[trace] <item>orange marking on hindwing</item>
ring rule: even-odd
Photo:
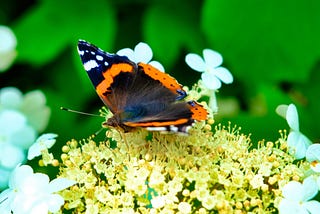
[[[202,120],[206,120],[207,118],[208,113],[206,109],[201,105],[195,102],[193,102],[192,106],[190,103],[190,109],[192,113],[192,119],[199,121]]]
[[[125,122],[124,124],[131,127],[160,127],[174,125],[181,125],[186,123],[190,120],[189,119],[183,118],[181,119],[180,119],[173,121],[155,122],[157,121],[149,122],[144,122],[138,123],[140,122],[134,123],[136,122]]]

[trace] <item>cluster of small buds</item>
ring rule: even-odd
[[[218,111],[215,94],[222,82],[229,84],[234,80],[231,74],[226,68],[221,67],[222,59],[220,54],[211,50],[204,50],[204,59],[195,54],[190,54],[186,57],[186,61],[189,66],[197,71],[202,72],[202,79],[190,89],[184,88],[188,93],[188,99],[195,101],[209,95],[209,105],[205,102],[201,103],[209,112],[209,119],[196,123],[187,136],[171,134],[162,134],[158,132],[149,132],[144,129],[138,129],[134,132],[124,133],[116,129],[107,129],[106,134],[107,141],[96,142],[93,136],[81,141],[72,140],[62,147],[62,154],[59,161],[48,150],[55,142],[56,134],[44,134],[29,148],[28,159],[43,155],[38,165],[43,166],[49,165],[59,166],[60,170],[58,177],[66,179],[69,183],[56,187],[65,203],[57,213],[73,212],[78,213],[191,213],[273,213],[280,210],[305,209],[309,211],[318,210],[319,203],[311,200],[318,191],[314,190],[306,198],[294,192],[305,194],[316,185],[316,177],[307,175],[312,169],[314,173],[320,172],[320,147],[311,144],[309,140],[300,133],[296,109],[292,106],[283,106],[278,109],[282,116],[286,118],[291,129],[289,136],[285,131],[280,133],[280,138],[275,142],[265,142],[251,143],[250,136],[242,135],[240,127],[225,127],[221,125],[213,126],[214,122],[213,115]],[[139,43],[134,50],[125,49],[117,53],[127,55],[135,61],[160,64],[156,62],[151,62],[152,52],[145,43]],[[110,110],[101,109],[101,115],[107,118],[111,116]],[[298,153],[300,147],[305,148],[302,153]],[[306,156],[306,160],[296,161]],[[60,207],[55,207],[50,209],[55,211]],[[298,195],[295,199],[290,195]],[[292,202],[296,204],[290,209]],[[9,207],[9,203],[2,206]]]
[[[163,212],[176,213],[208,213],[214,211],[220,213],[238,213],[255,212],[273,213],[281,200],[281,187],[292,180],[302,181],[304,169],[294,164],[294,157],[287,153],[286,139],[281,138],[275,142],[259,142],[258,148],[251,148],[250,138],[240,133],[240,128],[224,127],[220,125],[216,126],[214,133],[206,128],[212,124],[203,122],[198,124],[191,130],[189,136],[165,135],[155,132],[150,133],[142,129],[132,133],[125,134],[123,140],[118,132],[111,130],[106,132],[110,139],[104,142],[97,143],[91,138],[80,142],[73,140],[63,147],[60,166],[60,176],[76,181],[77,185],[62,191],[61,194],[66,202],[62,210],[71,210],[78,212],[104,213],[108,212],[145,213],[159,213]],[[109,143],[117,138],[117,148],[111,148]]]
[[[93,137],[80,141],[72,140],[62,147],[62,154],[59,161],[48,150],[56,141],[57,135],[52,133],[43,134],[36,140],[37,134],[43,131],[48,122],[50,110],[45,104],[46,99],[41,91],[28,92],[24,97],[18,89],[10,87],[0,89],[0,143],[2,147],[0,158],[0,189],[6,187],[10,172],[13,171],[9,181],[9,188],[0,193],[0,210],[9,213],[37,213],[41,212],[62,213],[68,212],[81,213],[177,213],[181,214],[192,213],[204,214],[209,213],[283,213],[318,213],[320,209],[320,202],[313,199],[320,191],[320,144],[314,144],[300,132],[297,109],[293,104],[278,106],[277,113],[286,119],[291,130],[288,135],[285,131],[280,133],[280,138],[275,142],[258,142],[257,148],[252,146],[250,137],[240,133],[241,128],[218,125],[213,127],[214,121],[213,116],[218,110],[216,94],[223,83],[228,84],[233,83],[233,76],[227,68],[221,67],[223,59],[219,53],[209,49],[204,49],[202,57],[193,53],[187,55],[185,61],[193,69],[201,73],[201,80],[190,89],[184,88],[188,93],[188,99],[197,100],[206,97],[208,102],[201,103],[209,112],[209,119],[196,123],[187,136],[149,132],[144,129],[138,129],[134,132],[123,133],[115,129],[107,129],[105,142],[96,142]],[[4,26],[0,26],[0,36],[7,43],[0,42],[0,68],[0,72],[7,70],[16,56],[16,40],[12,32]],[[148,63],[164,72],[163,66],[158,61],[151,61],[153,54],[151,48],[145,43],[139,43],[133,50],[126,48],[117,52],[118,55],[126,55],[131,61]],[[61,168],[58,177],[50,182],[47,175],[33,172],[32,167],[18,164],[41,155],[42,159],[38,162],[40,166],[52,165]],[[101,114],[109,119],[111,112],[104,110]]]

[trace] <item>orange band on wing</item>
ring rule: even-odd
[[[195,102],[192,102],[192,104],[190,104],[190,109],[192,113],[192,119],[199,121],[202,120],[206,120],[207,118],[208,113],[206,109],[201,105]]]
[[[179,125],[187,123],[189,120],[190,119],[183,118],[181,119],[180,119],[173,121],[155,122],[157,121],[149,122],[142,122],[138,123],[130,122],[125,122],[124,124],[131,127],[160,127],[174,125]]]
[[[172,77],[166,73],[160,71],[151,65],[142,63],[138,63],[138,65],[142,67],[145,73],[153,79],[156,80],[160,81],[164,86],[170,90],[175,93],[177,93],[177,90],[185,91],[181,88],[183,87]]]
[[[104,97],[103,93],[110,92],[108,89],[114,81],[114,78],[122,72],[133,72],[134,70],[133,66],[131,64],[125,63],[121,63],[117,64],[114,64],[108,69],[104,72],[103,73],[104,79],[101,83],[96,86],[96,90],[99,96]]]

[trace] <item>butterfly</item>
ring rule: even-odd
[[[127,132],[139,127],[152,131],[170,132],[187,133],[190,127],[197,121],[206,120],[208,114],[205,108],[201,105],[194,101],[186,101],[182,100],[188,95],[174,77],[160,71],[151,65],[140,62],[136,63],[128,59],[128,57],[115,54],[108,53],[95,46],[83,40],[79,40],[78,45],[78,52],[84,67],[97,93],[103,102],[114,115],[106,120],[106,125],[113,127],[119,127]]]

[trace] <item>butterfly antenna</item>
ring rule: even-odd
[[[89,116],[93,116],[104,117],[101,115],[93,114],[84,112],[78,111],[63,107],[60,107],[61,110],[68,111],[69,112],[76,113]],[[99,131],[100,133],[100,130]]]

